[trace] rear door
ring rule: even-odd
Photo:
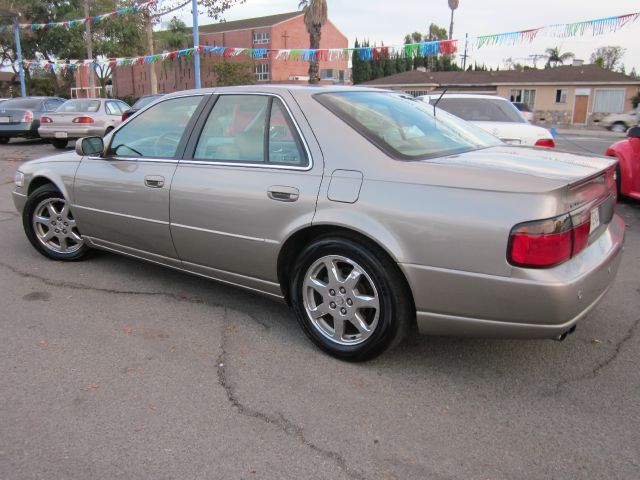
[[[171,180],[192,128],[206,97],[200,94],[167,99],[151,108],[123,126],[113,134],[106,158],[84,157],[77,171],[74,186],[75,200],[74,211],[82,234],[90,237],[99,245],[121,251],[125,248],[132,254],[146,258],[176,258],[169,230],[169,196]]]
[[[312,222],[323,171],[322,158],[306,120],[288,92],[281,95],[227,93],[218,96],[209,114],[203,117],[199,129],[190,141],[185,157],[179,164],[172,184],[171,201],[171,231],[179,257],[190,268],[220,279],[280,294],[277,278],[277,256],[283,242],[291,232]]]

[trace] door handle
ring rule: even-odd
[[[284,186],[273,186],[268,189],[267,194],[270,199],[278,201],[287,202],[296,202],[299,198],[299,191],[297,188]]]
[[[164,177],[160,176],[156,176],[151,175],[147,176],[146,176],[144,180],[145,186],[152,188],[163,188],[164,186],[165,181]]]

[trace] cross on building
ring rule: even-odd
[[[282,37],[284,40],[284,47],[286,50],[287,46],[287,39],[290,38],[287,31],[285,30],[282,36]]]

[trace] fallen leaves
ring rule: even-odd
[[[80,391],[85,392],[89,392],[96,391],[99,387],[99,385],[94,383],[81,388],[80,387]]]

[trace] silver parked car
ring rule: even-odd
[[[122,122],[122,113],[130,108],[125,102],[115,99],[71,99],[59,106],[56,111],[41,117],[38,132],[41,138],[50,139],[53,146],[59,149],[65,148],[70,140],[92,136],[102,136],[107,134]]]
[[[80,260],[93,248],[124,254],[242,287],[286,301],[293,307],[304,331],[320,348],[341,359],[360,360],[374,357],[401,340],[413,322],[426,334],[535,338],[562,338],[599,302],[611,284],[620,263],[625,224],[615,213],[615,160],[507,145],[476,127],[430,105],[389,92],[367,88],[263,86],[234,87],[173,93],[142,110],[105,138],[86,138],[76,143],[76,152],[28,162],[17,170],[13,197],[31,244],[42,254],[56,260]]]

